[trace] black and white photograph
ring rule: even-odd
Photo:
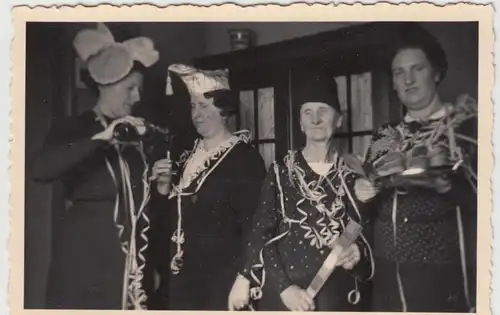
[[[446,8],[437,8],[432,20],[424,19],[428,6],[422,4],[398,21],[373,14],[372,20],[357,20],[355,15],[306,21],[242,21],[171,19],[157,7],[157,22],[129,13],[121,20],[118,11],[110,11],[108,18],[80,7],[86,18],[71,20],[61,12],[55,19],[23,20],[24,58],[20,122],[22,144],[20,159],[22,198],[13,226],[19,253],[13,256],[22,267],[14,280],[21,310],[244,311],[466,313],[489,314],[490,227],[491,113],[492,64],[488,67],[491,38],[480,30],[491,23],[488,9],[471,6],[467,20],[446,16]]]

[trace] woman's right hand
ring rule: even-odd
[[[228,299],[228,309],[231,311],[238,310],[242,309],[248,305],[250,298],[250,281],[243,276],[239,274],[238,275],[231,289]]]
[[[372,182],[368,180],[363,178],[360,178],[356,180],[354,187],[354,191],[357,198],[359,200],[362,202],[366,202],[374,198],[379,192],[379,188],[376,187]]]
[[[307,291],[295,285],[291,285],[280,294],[282,301],[287,308],[292,311],[298,311],[302,312],[307,311],[313,311],[315,308],[315,304],[313,299],[307,292]]]
[[[131,125],[136,128],[139,128],[144,126],[144,120],[140,118],[130,116],[126,116],[118,119],[116,119],[107,126],[106,129],[96,134],[92,137],[92,140],[100,140],[108,142],[112,142],[113,139],[114,141],[114,135],[113,137],[115,127],[119,124],[122,123],[127,123]]]
[[[151,181],[156,181],[158,190],[161,194],[165,195],[169,193],[172,176],[172,161],[167,158],[156,161],[152,169],[152,174],[150,178]]]

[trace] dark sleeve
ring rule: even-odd
[[[371,278],[373,271],[373,259],[371,251],[372,235],[373,203],[363,203],[357,199],[353,189],[355,180],[356,180],[357,176],[351,174],[346,177],[346,184],[350,192],[350,194],[356,206],[355,208],[349,196],[345,201],[347,205],[347,211],[350,217],[358,222],[362,227],[362,233],[356,241],[361,254],[360,262],[350,271],[363,281],[368,280]]]
[[[241,248],[244,249],[252,227],[252,220],[258,206],[259,198],[261,189],[266,173],[265,165],[261,156],[255,149],[241,150],[242,155],[237,164],[232,185],[232,189],[230,197],[231,207],[237,211],[241,219],[242,241]],[[246,260],[244,252],[241,256],[240,267],[246,264]]]
[[[149,242],[148,250],[149,266],[155,269],[162,274],[168,274],[170,271],[170,263],[169,246],[172,233],[170,222],[171,218],[170,217],[173,209],[170,209],[171,205],[168,199],[168,195],[162,195],[157,191],[156,187],[152,187],[150,207],[150,229],[148,234]],[[154,182],[153,186],[157,186]]]
[[[473,172],[477,177],[477,166],[478,154],[477,145],[468,141],[457,138],[457,145],[461,148],[464,155],[464,160],[463,165],[459,170],[459,171],[451,175],[452,184],[452,188],[447,194],[449,199],[456,201],[458,205],[462,208],[465,213],[475,215],[477,208],[477,195],[473,188],[473,185],[477,187],[477,181],[467,175],[469,172]],[[462,123],[460,127],[456,129],[456,133],[477,141],[478,139],[478,122],[477,118],[472,118]]]
[[[91,140],[91,137],[80,137],[83,126],[75,119],[67,118],[56,122],[52,126],[41,150],[37,154],[31,167],[31,178],[36,181],[43,182],[50,182],[58,179],[71,169],[93,153],[96,149],[107,146],[106,142],[98,140]]]
[[[477,247],[478,199],[477,194],[472,185],[477,187],[477,181],[472,179],[472,184],[466,175],[468,167],[477,175],[477,171],[478,149],[477,145],[469,141],[457,139],[457,143],[466,157],[464,161],[465,167],[461,167],[459,172],[452,175],[452,188],[447,194],[447,198],[454,201],[460,206],[464,240],[467,269],[469,280],[469,291],[473,305],[475,305],[476,299],[476,288],[475,281],[477,273]],[[456,129],[456,133],[463,135],[476,141],[478,140],[478,122],[477,118],[472,118],[462,123],[460,127]]]
[[[250,274],[252,266],[256,264],[265,263],[264,267],[267,275],[271,278],[271,282],[277,284],[280,293],[292,284],[284,272],[275,243],[265,246],[266,242],[277,236],[279,220],[277,213],[277,206],[279,206],[278,193],[278,189],[276,185],[274,166],[271,166],[268,172],[261,191],[259,204],[253,218],[252,230],[250,232],[245,254],[246,258],[245,264],[241,272],[248,280],[253,280]],[[263,257],[264,261],[261,261],[260,256],[261,250]]]

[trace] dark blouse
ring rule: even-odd
[[[93,112],[89,111],[75,117],[69,117],[54,121],[43,148],[38,152],[30,171],[30,176],[34,181],[46,183],[61,180],[65,190],[65,196],[70,205],[65,211],[53,213],[61,217],[61,224],[53,231],[55,240],[49,279],[48,296],[50,308],[121,309],[121,301],[125,256],[120,243],[130,240],[130,222],[122,192],[116,189],[121,186],[123,180],[118,161],[117,151],[105,142],[98,140],[91,140],[92,136],[104,129]],[[134,146],[121,147],[121,155],[129,166],[132,191],[136,205],[136,212],[144,196],[143,176],[146,168],[143,157]],[[138,221],[138,245],[141,249],[143,244],[140,233],[148,223],[144,218]],[[121,199],[116,219],[114,210],[117,192]],[[106,159],[113,170],[116,177],[115,183],[108,168]],[[124,227],[120,238],[116,223]]]
[[[460,136],[456,138],[458,147],[462,150],[464,161],[459,170],[450,175],[452,186],[451,190],[442,194],[431,189],[419,187],[408,187],[403,189],[385,188],[373,202],[373,209],[376,215],[374,222],[374,253],[377,269],[374,281],[374,305],[376,311],[393,311],[402,309],[401,299],[393,298],[399,296],[395,277],[390,275],[397,273],[397,264],[407,302],[407,311],[461,311],[464,300],[461,259],[461,254],[465,254],[472,300],[475,288],[477,196],[473,187],[477,187],[477,181],[469,176],[468,167],[477,175],[477,145],[460,137],[464,136],[477,141],[477,115],[454,127],[454,132]],[[406,121],[382,126],[374,135],[367,159],[370,163],[389,152],[394,133],[401,132],[406,140],[414,139],[424,132],[443,124],[443,117],[437,117],[426,122]],[[448,145],[449,133],[445,132],[433,142]],[[462,228],[465,248],[461,248],[459,240]],[[425,302],[419,301],[425,296],[433,296]],[[425,279],[436,279],[435,286]],[[457,220],[457,205],[460,210],[460,220]],[[448,118],[452,121],[456,114],[452,112]],[[409,149],[414,145],[410,143]]]
[[[352,192],[354,177],[343,165],[339,158],[325,177],[316,174],[309,166],[300,152],[291,152],[282,163],[275,162],[269,171],[261,191],[260,203],[254,218],[252,234],[247,244],[247,262],[241,272],[247,278],[252,280],[253,284],[263,286],[263,282],[270,283],[279,294],[292,284],[306,289],[331,251],[326,243],[335,239],[341,233],[349,220],[355,220],[367,228],[369,219],[364,215],[359,203]],[[355,287],[355,280],[365,280],[371,276],[371,250],[364,235],[356,241],[362,255],[361,261],[352,272],[347,272],[338,267],[331,277],[336,278],[342,273],[350,273],[352,281],[346,285],[345,280],[339,281],[338,286],[349,290],[336,292],[347,299],[347,292]],[[322,198],[319,202],[304,198],[300,191],[301,180]],[[354,208],[348,196],[350,194],[359,209]],[[270,279],[263,278],[261,265]],[[339,279],[349,279],[341,275]]]

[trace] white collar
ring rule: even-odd
[[[450,110],[453,106],[450,104],[444,104],[439,110],[430,115],[427,119],[428,120],[434,120],[439,119],[445,116]],[[418,120],[414,118],[407,113],[404,118],[404,122],[408,123],[413,122]]]

